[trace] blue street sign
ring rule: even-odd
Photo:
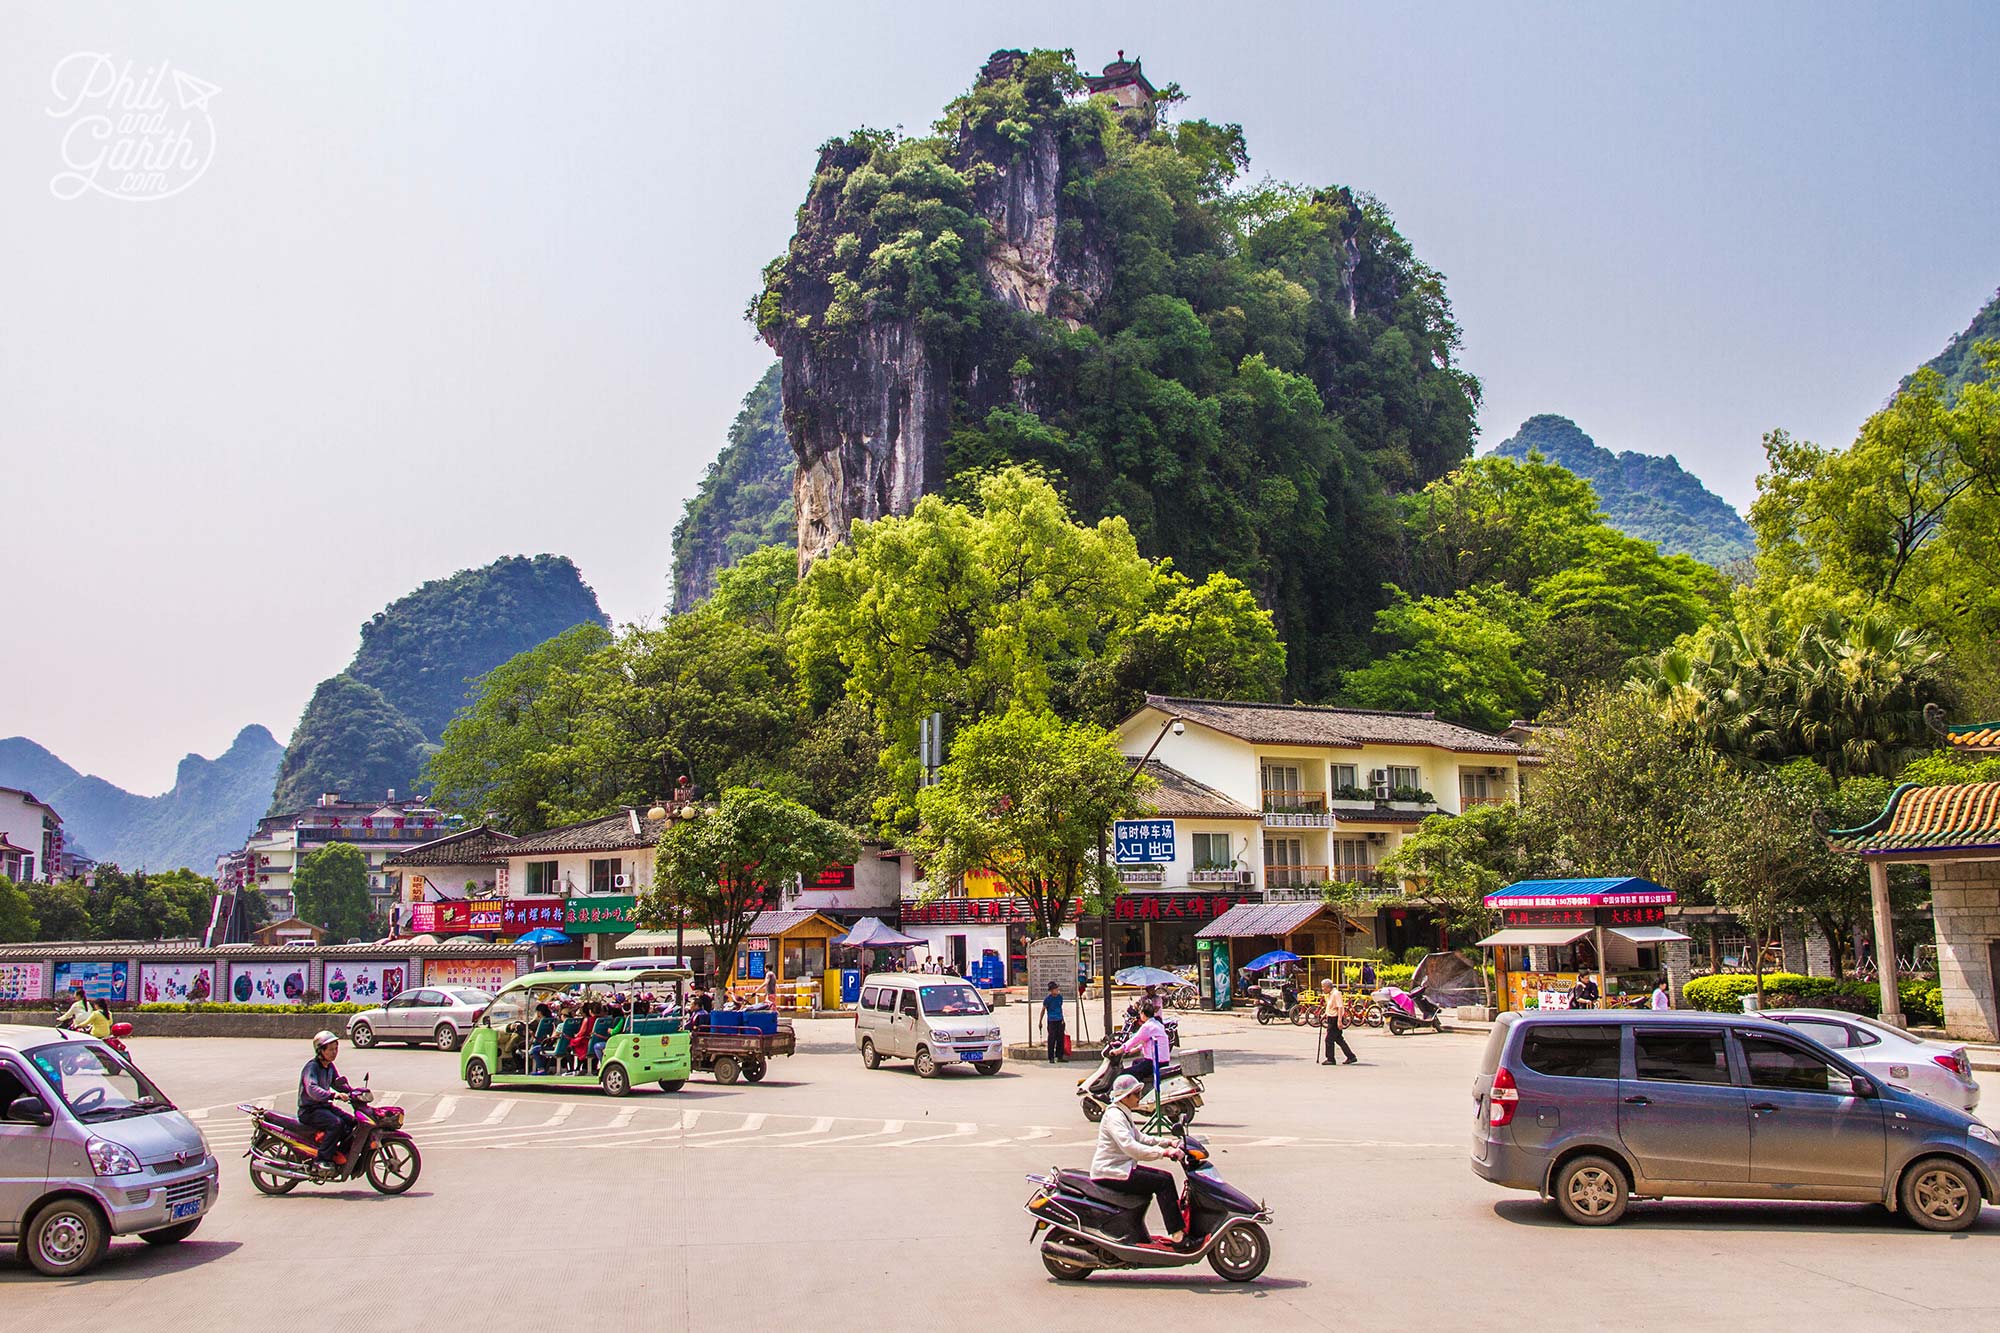
[[[1114,863],[1121,865],[1166,865],[1175,859],[1175,820],[1145,820],[1115,821],[1113,827]]]

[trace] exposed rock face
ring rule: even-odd
[[[1081,228],[1078,243],[1064,249],[1057,243],[1064,215],[1061,193],[1066,166],[1054,128],[1043,124],[1005,170],[993,174],[976,189],[975,198],[992,227],[991,239],[979,265],[986,290],[996,299],[1018,310],[1060,318],[1077,328],[1110,285],[1110,264],[1094,231]],[[970,167],[980,151],[968,142],[961,147],[961,159]]]

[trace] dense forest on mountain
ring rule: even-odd
[[[1687,554],[1721,568],[1754,554],[1754,538],[1744,517],[1670,456],[1660,457],[1625,451],[1616,454],[1602,447],[1568,418],[1544,413],[1527,419],[1513,436],[1494,449],[1497,455],[1524,461],[1533,450],[1590,483],[1610,524],[1628,535],[1658,544],[1663,554]]]
[[[1977,312],[1968,326],[1955,335],[1940,354],[1925,364],[1924,368],[1942,375],[1947,393],[1954,393],[1966,384],[1984,381],[1992,374],[1979,350],[1981,343],[2000,339],[2000,290]],[[1912,378],[1903,380],[1901,388],[1908,389]]]
[[[424,762],[449,720],[471,699],[476,679],[505,661],[578,624],[607,624],[594,594],[566,556],[509,556],[482,568],[431,581],[389,605],[362,626],[360,647],[346,671],[321,683],[304,711],[286,752],[270,807],[274,814],[309,802],[323,791],[338,791],[360,800],[383,796],[390,787],[411,795]]]
[[[709,466],[696,495],[688,502],[673,534],[673,604],[676,610],[688,610],[713,592],[716,574],[763,546],[795,542],[795,508],[792,496],[795,458],[782,424],[779,368],[774,364],[744,399],[721,453]]]
[[[810,555],[845,537],[848,520],[903,512],[966,472],[1020,462],[1050,474],[1080,517],[1123,516],[1145,554],[1168,557],[1197,581],[1218,569],[1242,578],[1278,616],[1294,693],[1321,693],[1366,653],[1365,632],[1383,597],[1383,548],[1396,520],[1387,496],[1437,479],[1469,454],[1479,385],[1455,364],[1459,338],[1441,276],[1418,259],[1381,202],[1345,187],[1244,182],[1250,154],[1240,126],[1167,118],[1179,92],[1168,87],[1153,105],[1125,110],[1090,96],[1069,52],[999,52],[927,136],[863,129],[826,143],[788,251],[770,265],[751,316],[783,361],[784,427],[800,460],[800,535]]]

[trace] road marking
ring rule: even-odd
[[[518,1102],[514,1100],[503,1100],[497,1104],[481,1123],[485,1125],[496,1125],[504,1121]]]
[[[1028,1133],[1021,1135],[1017,1141],[1024,1142],[1051,1137],[1051,1128],[1039,1126],[1030,1126]]]
[[[763,1136],[763,1141],[793,1138],[823,1134],[832,1128],[836,1117],[828,1116],[816,1117],[809,1128]]]
[[[875,1130],[800,1143],[790,1143],[779,1146],[791,1149],[820,1147],[901,1132],[905,1126],[905,1122],[901,1120],[887,1120],[882,1122],[881,1127]]]
[[[741,1138],[755,1135],[769,1117],[763,1113],[751,1113],[746,1116],[742,1126],[729,1130],[709,1131],[699,1135],[688,1136],[686,1140],[690,1146],[700,1148],[724,1146]]]
[[[578,1108],[578,1103],[561,1103],[540,1128],[551,1128],[562,1125],[571,1117]]]
[[[882,1143],[867,1145],[872,1148],[896,1148],[947,1140],[960,1139],[977,1131],[978,1127],[976,1123],[954,1122],[955,1128],[951,1131]]]
[[[1297,1136],[1273,1136],[1258,1139],[1248,1143],[1236,1146],[1252,1148],[1257,1147],[1272,1147],[1293,1144],[1298,1142]]]
[[[455,1096],[446,1095],[440,1097],[436,1106],[425,1123],[432,1124],[441,1122],[449,1118],[455,1110],[460,1099]]]
[[[188,1119],[199,1122],[207,1119],[210,1108],[202,1107],[185,1112]]]
[[[637,1113],[637,1107],[627,1107],[617,1112],[607,1127],[611,1129],[618,1129],[630,1124]]]

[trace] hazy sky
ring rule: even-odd
[[[145,793],[165,788],[183,752],[215,753],[252,720],[286,736],[314,683],[345,665],[363,618],[423,580],[519,551],[571,555],[615,619],[656,616],[667,601],[670,529],[768,356],[740,317],[763,263],[784,247],[820,141],[857,125],[923,127],[1001,46],[1068,46],[1093,67],[1123,48],[1193,95],[1182,113],[1243,124],[1257,175],[1358,187],[1383,199],[1423,259],[1444,272],[1465,335],[1464,364],[1484,381],[1483,443],[1497,443],[1533,412],[1566,413],[1609,448],[1674,454],[1734,503],[1748,502],[1767,428],[1839,442],[2000,285],[1999,8],[1989,5],[1577,6],[1206,3],[941,5],[30,5],[8,0],[0,53],[0,454],[7,483],[8,652],[0,653],[0,735],[27,733],[79,767]],[[67,133],[92,107],[81,51],[191,74],[164,128],[185,188],[167,198],[55,197]]]

